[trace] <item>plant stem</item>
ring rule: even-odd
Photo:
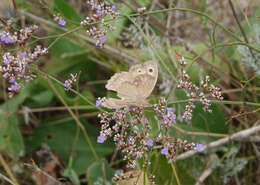
[[[176,168],[174,164],[174,163],[171,162],[171,166],[173,170],[177,183],[177,185],[181,185],[179,178],[177,173]]]

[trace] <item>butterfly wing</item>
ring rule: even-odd
[[[117,91],[118,87],[119,89],[120,84],[124,82],[125,81],[130,78],[131,74],[130,76],[129,72],[119,72],[121,73],[117,73],[112,76],[108,81],[105,87],[106,87],[106,89],[110,90]]]
[[[148,105],[145,99],[150,95],[156,83],[158,75],[158,69],[156,61],[149,61],[144,63],[135,65],[136,66],[131,67],[129,72],[123,72],[117,73],[110,78],[107,83],[106,87],[108,90],[112,90],[117,92],[118,97],[122,98],[121,100],[115,99],[107,99],[107,102],[104,103],[104,106],[111,107],[116,107],[114,108],[130,105],[134,105],[138,106],[138,102],[140,102],[140,106],[144,105]]]
[[[133,105],[132,106],[144,107],[148,107],[152,106],[145,100],[137,101],[133,101],[122,99],[108,98],[103,101],[105,102],[102,102],[102,106],[112,109],[113,109],[124,107]]]
[[[139,100],[146,99],[151,93],[155,85],[155,83],[156,79],[153,77],[149,75],[145,74],[141,75],[139,75],[135,77],[130,81],[125,81],[125,82],[120,84],[118,89],[117,90],[118,96],[124,99],[128,99],[136,101]]]

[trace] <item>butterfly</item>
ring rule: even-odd
[[[151,106],[146,98],[150,95],[156,84],[158,76],[158,66],[156,61],[148,61],[143,63],[132,66],[129,70],[129,72],[120,72],[113,75],[108,81],[106,85],[106,89],[111,90],[117,92],[117,96],[121,99],[111,98],[105,98],[102,104],[104,107],[111,108],[119,108],[127,106],[136,106],[147,107]]]

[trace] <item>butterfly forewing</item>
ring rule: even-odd
[[[111,77],[106,86],[107,90],[112,90],[117,92],[117,95],[122,99],[116,99],[112,98],[106,99],[103,105],[109,108],[117,108],[130,105],[141,106],[150,106],[146,99],[151,93],[156,83],[158,75],[158,69],[156,61],[149,61],[144,63],[135,65],[136,66],[131,67],[129,72],[123,72],[117,73]]]

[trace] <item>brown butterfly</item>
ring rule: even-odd
[[[143,63],[135,65],[130,68],[129,72],[123,72],[117,73],[110,78],[105,86],[107,90],[112,90],[117,92],[117,96],[122,99],[107,98],[103,101],[102,105],[108,108],[118,108],[132,105],[135,106],[147,107],[151,106],[146,99],[151,93],[157,81],[158,73],[158,66],[156,61],[148,61]]]

